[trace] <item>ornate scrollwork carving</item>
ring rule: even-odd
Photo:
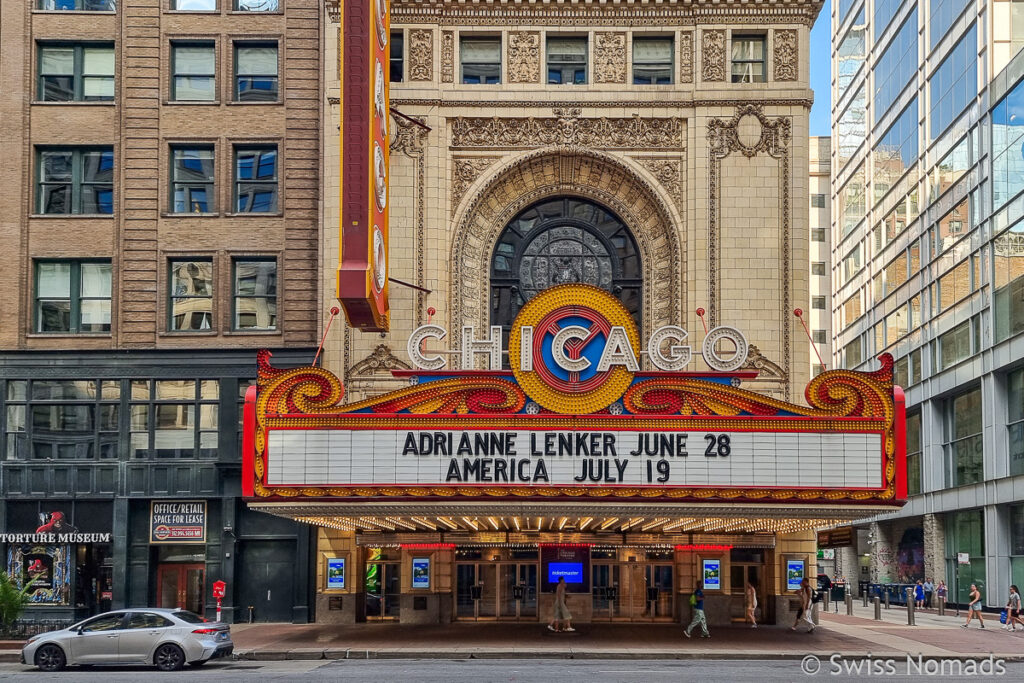
[[[636,160],[654,176],[672,197],[677,206],[681,206],[684,200],[683,193],[682,166],[681,161],[677,159],[651,158],[640,157]]]
[[[381,371],[389,371],[395,369],[410,369],[409,365],[394,355],[387,344],[379,344],[371,354],[348,369],[348,375],[352,377],[363,375],[369,375]]]
[[[433,77],[433,31],[429,29],[416,29],[409,32],[409,81],[431,81]]]
[[[781,367],[764,356],[756,345],[750,345],[748,351],[748,355],[746,360],[740,369],[743,370],[759,370],[759,375],[757,379],[786,380],[786,373]]]
[[[540,32],[520,31],[509,33],[507,57],[509,77],[509,83],[538,83],[540,79],[541,68],[540,51]]]
[[[453,161],[450,204],[453,213],[469,187],[488,168],[497,161],[499,157],[455,157]]]
[[[596,32],[595,39],[594,62],[595,66],[594,83],[626,83],[626,34],[622,32]]]
[[[701,59],[702,79],[708,82],[725,81],[725,30],[702,30]]]
[[[680,33],[680,50],[679,54],[680,70],[680,83],[693,83],[694,77],[694,56],[693,31],[684,31]]]
[[[578,146],[602,149],[650,149],[681,148],[684,144],[685,119],[679,118],[644,118],[640,117],[620,118],[581,118],[579,109],[555,109],[556,117],[459,117],[451,121],[451,146],[457,148],[482,148],[489,149],[537,147],[551,145]]]
[[[441,52],[441,83],[452,83],[454,80],[454,31],[442,31]]]
[[[773,51],[774,73],[774,81],[798,81],[799,48],[798,31],[793,29],[778,29],[773,32],[774,47]]]

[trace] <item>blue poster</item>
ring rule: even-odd
[[[341,589],[345,587],[345,558],[327,558],[327,589]]]
[[[713,560],[705,559],[703,562],[703,590],[716,590],[721,589],[721,575],[720,560]]]
[[[412,561],[412,589],[430,589],[430,558],[414,558]]]
[[[805,574],[805,562],[802,560],[788,560],[786,573],[787,577],[787,590],[791,591],[795,591],[799,590]]]

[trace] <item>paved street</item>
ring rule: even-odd
[[[216,681],[220,683],[251,683],[255,681],[406,681],[447,683],[501,681],[558,681],[562,683],[587,683],[594,681],[651,682],[693,680],[742,682],[751,681],[796,681],[823,678],[830,680],[856,680],[856,676],[830,675],[829,662],[823,662],[823,670],[814,677],[803,674],[800,660],[653,660],[632,662],[619,660],[404,660],[237,662],[211,664],[202,668],[164,674],[146,669],[111,668],[69,671],[58,674],[42,674],[11,663],[0,665],[0,680],[125,682],[162,680],[173,681]],[[1003,679],[1020,680],[1024,675],[1024,663],[1008,663]],[[895,663],[898,678],[905,678],[905,664],[901,661]],[[928,680],[952,681],[959,679],[951,676],[927,676]]]

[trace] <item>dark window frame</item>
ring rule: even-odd
[[[168,259],[167,323],[167,331],[176,334],[202,334],[216,331],[218,327],[216,323],[215,308],[216,281],[213,261],[212,257],[176,257]],[[175,272],[178,267],[199,263],[210,264],[209,295],[184,294],[180,295],[174,291],[175,277]],[[184,301],[195,300],[207,300],[209,304],[209,317],[210,325],[208,329],[188,327],[178,327],[176,321],[176,311],[175,307],[178,300]]]
[[[179,5],[183,0],[170,0],[169,6],[172,11],[181,12],[212,13],[219,13],[221,9],[220,4],[220,0],[213,0],[213,8],[192,9],[186,8],[180,8]]]
[[[235,40],[232,47],[233,73],[232,97],[234,102],[251,104],[256,103],[281,103],[281,57],[279,40]],[[239,56],[240,50],[248,48],[271,48],[275,49],[275,73],[239,74],[239,67],[242,63]],[[261,81],[273,82],[273,91],[251,88],[244,90],[240,88],[243,78],[252,82]],[[273,99],[267,99],[264,93],[273,93]],[[256,93],[258,97],[247,97],[245,93]]]
[[[177,215],[202,214],[213,214],[217,213],[216,147],[213,143],[193,144],[176,144],[170,144],[168,157],[170,164],[169,180],[170,186],[170,195],[168,205],[168,212]],[[190,181],[177,179],[178,168],[176,163],[178,152],[209,151],[212,170],[208,180],[200,181]],[[203,186],[207,194],[206,211],[178,211],[177,206],[177,194],[179,187],[189,192],[190,205],[192,188]]]
[[[34,9],[39,11],[56,12],[95,12],[116,13],[116,0],[37,0]],[[107,8],[98,8],[86,6],[93,3],[100,5],[107,5]],[[57,7],[61,4],[66,5],[70,4],[74,7]]]
[[[110,41],[36,41],[36,66],[37,72],[35,102],[114,102],[116,97],[116,44]],[[43,51],[48,48],[73,49],[72,94],[71,99],[48,99],[44,79],[50,77],[65,76],[61,74],[48,75],[43,73]],[[86,48],[97,48],[108,49],[112,53],[114,65],[111,74],[86,74],[84,70],[85,52]],[[108,79],[113,85],[114,93],[108,97],[87,98],[84,93],[85,79]]]
[[[730,74],[732,83],[767,83],[768,79],[767,66],[767,52],[768,42],[766,33],[741,32],[732,34],[730,42]],[[732,52],[732,47],[737,41],[746,42],[760,42],[762,58],[758,59],[734,59]],[[754,77],[750,80],[746,80],[746,75],[736,73],[736,65],[746,65],[748,64],[760,64],[762,68],[760,78]]]
[[[239,214],[280,214],[281,201],[280,174],[280,148],[277,143],[257,144],[247,144],[235,144],[233,148],[232,179],[232,213]],[[274,176],[272,180],[257,180],[255,170],[260,166],[259,157],[253,165],[254,170],[252,179],[239,179],[239,165],[240,153],[253,152],[265,153],[272,150],[274,154]],[[273,204],[270,209],[263,211],[252,210],[253,202],[250,201],[244,209],[239,207],[239,201],[242,196],[239,191],[241,185],[273,187]]]
[[[217,79],[217,70],[218,60],[216,40],[172,40],[170,44],[170,64],[169,77],[170,81],[169,100],[176,103],[207,102],[219,102],[219,93]],[[208,48],[213,54],[213,67],[211,72],[207,74],[178,74],[176,49],[188,47],[195,48],[199,47]],[[177,78],[209,78],[212,82],[212,99],[182,99],[178,97]]]
[[[632,73],[634,85],[671,85],[675,83],[675,39],[673,35],[635,35],[632,39]],[[637,61],[636,49],[638,44],[652,43],[665,42],[669,44],[668,63],[657,61]],[[667,69],[668,79],[663,81],[656,78],[654,79],[641,77],[638,81],[637,68],[638,63],[643,67]]]
[[[946,483],[948,489],[985,482],[985,474],[983,445],[985,412],[983,396],[980,387],[976,386],[946,399],[943,411],[945,420],[943,449],[946,473]],[[956,431],[956,421],[958,417],[965,417],[965,409],[956,407],[958,400],[969,396],[977,392],[979,402],[978,429],[974,432],[958,435]],[[977,450],[982,449],[977,465],[977,478],[962,481],[959,472],[961,465],[958,455],[958,447],[961,445]]]
[[[276,332],[280,330],[278,322],[278,309],[277,305],[279,300],[278,285],[280,281],[279,274],[279,259],[274,256],[261,257],[257,256],[232,258],[232,293],[231,328],[233,332],[248,333]],[[238,266],[247,263],[274,263],[274,294],[239,294]],[[239,299],[268,300],[273,300],[274,310],[274,324],[269,327],[244,327],[239,324]]]
[[[113,146],[81,145],[77,146],[40,145],[35,147],[36,172],[34,176],[34,206],[36,215],[53,215],[64,216],[69,215],[112,216],[114,212],[114,181],[117,165]],[[84,180],[84,163],[85,155],[92,152],[110,154],[111,166],[111,182],[89,181]],[[71,179],[67,181],[59,180],[43,180],[45,169],[43,159],[47,153],[68,153],[72,153],[71,166]],[[82,189],[87,186],[99,188],[109,186],[111,195],[110,212],[82,213]],[[64,212],[46,211],[43,205],[43,189],[48,186],[67,186],[70,190],[70,197],[68,203],[70,210]]]
[[[404,82],[405,68],[405,40],[404,29],[392,29],[390,32],[388,49],[389,53],[389,82],[394,83],[400,83]],[[396,46],[398,53],[396,56]]]
[[[254,9],[250,7],[242,7],[243,0],[233,0],[232,5],[232,12],[257,13],[266,13],[270,14],[277,13],[282,13],[284,10],[284,0],[270,0],[275,3],[273,8],[261,9]],[[254,0],[249,0],[249,3],[255,4]],[[268,0],[262,0],[265,2]]]
[[[78,335],[82,334],[108,336],[112,334],[112,321],[108,325],[109,329],[102,331],[81,331],[82,301],[107,301],[112,313],[113,273],[111,259],[59,259],[43,258],[33,260],[33,333],[49,335]],[[40,330],[41,318],[40,303],[42,299],[39,295],[39,265],[53,263],[70,264],[69,279],[69,330]],[[110,266],[110,279],[111,297],[86,297],[81,295],[81,267],[88,264],[105,265]],[[46,297],[47,301],[65,301],[63,298]]]
[[[128,403],[128,458],[133,461],[146,460],[217,460],[219,450],[220,398],[220,383],[216,378],[157,378],[151,379],[131,380],[129,384]],[[168,431],[174,428],[158,429],[162,410],[168,407],[183,409],[191,417],[192,447],[158,449],[156,435],[158,431]],[[193,382],[194,390],[191,397],[157,398],[158,383],[162,381],[179,382]],[[208,410],[213,410],[215,425],[204,428],[202,424],[204,414],[208,414]],[[133,439],[137,433],[145,435],[146,447],[137,449]],[[215,445],[203,447],[203,434],[212,434]],[[135,418],[137,414],[145,414],[145,425],[141,428],[136,427]],[[216,387],[213,398],[203,395],[204,385]],[[138,397],[135,392],[144,385],[146,397]]]
[[[559,35],[547,35],[545,42],[545,61],[546,83],[550,85],[588,85],[590,80],[590,57],[591,47],[589,41],[589,36]],[[558,41],[575,41],[582,42],[584,47],[582,63],[564,60],[556,61],[551,60],[551,39]],[[582,64],[583,74],[581,81],[575,71],[571,80],[565,80],[565,73],[567,69],[578,69]],[[558,67],[559,76],[557,80],[552,79],[552,65]]]
[[[459,75],[460,83],[466,85],[498,85],[502,83],[502,57],[504,45],[502,36],[467,34],[459,37]],[[472,43],[496,43],[498,47],[497,53],[498,57],[497,62],[465,61],[465,50],[464,46]],[[466,81],[466,66],[475,67],[497,67],[498,72],[495,80],[490,80],[485,76],[476,81]]]

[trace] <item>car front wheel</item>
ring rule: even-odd
[[[168,643],[160,646],[156,651],[154,658],[154,662],[159,670],[164,671],[177,671],[183,668],[185,661],[184,652],[176,645]]]
[[[66,657],[63,651],[59,646],[52,644],[48,644],[40,647],[36,653],[35,658],[35,664],[40,670],[50,672],[60,671],[64,669],[66,665]]]

